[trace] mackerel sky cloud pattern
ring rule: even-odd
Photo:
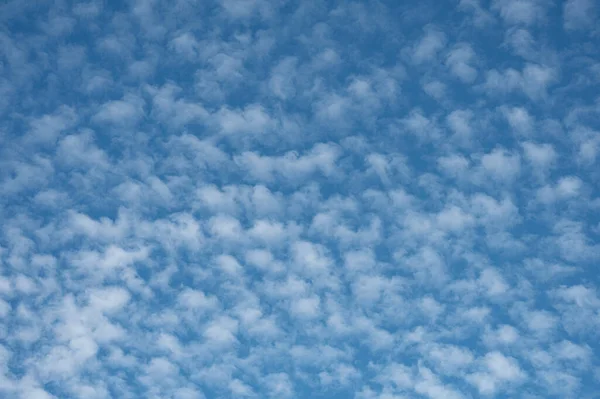
[[[204,399],[219,398],[336,399],[597,398],[600,391],[600,191],[600,5],[594,0],[312,1],[284,0],[149,0],[35,1],[7,0],[0,7],[0,397],[10,399],[107,398]]]

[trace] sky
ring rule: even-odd
[[[90,1],[6,0],[0,6],[0,397],[10,399],[106,398],[195,399],[230,398],[324,399],[599,398],[600,381],[600,4],[593,0],[356,0],[94,0]]]

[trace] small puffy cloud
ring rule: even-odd
[[[224,134],[264,134],[274,126],[274,122],[271,117],[261,105],[250,105],[241,110],[233,110],[228,108],[224,108],[219,111],[216,116],[217,123]]]
[[[290,310],[293,315],[301,320],[308,320],[313,319],[319,316],[320,312],[320,301],[319,297],[314,295],[309,297],[303,298],[299,298],[292,301]]]
[[[413,63],[418,64],[434,60],[439,52],[446,46],[446,36],[443,32],[432,26],[426,27],[422,36],[413,46],[410,56]]]
[[[476,54],[470,45],[466,43],[461,43],[454,46],[454,48],[448,52],[446,59],[446,63],[452,74],[465,83],[471,83],[477,78],[477,69],[472,65],[476,60]]]
[[[492,4],[492,9],[497,11],[504,20],[506,22],[510,24],[516,24],[531,25],[544,18],[547,5],[545,0],[494,0]]]
[[[510,325],[500,325],[495,329],[486,331],[483,340],[489,347],[504,346],[513,345],[519,342],[520,337],[519,332],[516,328]]]
[[[130,300],[131,297],[128,291],[120,287],[108,287],[101,289],[96,289],[89,293],[89,306],[96,310],[109,313],[121,310]]]
[[[261,181],[269,182],[276,177],[285,179],[288,183],[292,183],[304,180],[312,174],[316,172],[320,172],[326,176],[333,174],[336,170],[336,161],[340,155],[338,148],[334,144],[319,143],[310,150],[301,155],[294,151],[285,154],[281,156],[261,156],[253,152],[245,152],[234,158],[235,163],[246,170],[246,173],[252,178]]]
[[[459,10],[471,14],[472,20],[473,25],[481,29],[486,28],[490,26],[496,22],[495,19],[485,6],[481,4],[480,0],[460,0],[457,7]]]
[[[211,349],[218,350],[223,350],[237,344],[238,340],[236,337],[238,331],[239,323],[235,320],[227,316],[222,316],[209,323],[202,333],[202,336]]]
[[[296,57],[286,57],[275,66],[272,71],[268,83],[269,91],[275,96],[284,100],[296,96],[296,90],[295,81],[297,72],[296,71],[298,60]]]
[[[451,130],[458,136],[466,140],[470,140],[473,130],[472,121],[474,117],[473,112],[469,110],[453,110],[446,118],[446,122]]]
[[[218,305],[218,300],[214,297],[205,295],[202,291],[191,289],[188,288],[179,293],[177,299],[178,304],[184,308],[195,311],[206,311],[215,309]]]
[[[79,117],[74,108],[62,105],[54,113],[41,116],[30,121],[30,130],[27,136],[28,141],[35,143],[54,143],[61,133],[70,129],[76,125],[79,119]]]
[[[467,213],[460,208],[455,206],[451,206],[446,208],[440,212],[436,216],[436,220],[439,227],[444,230],[452,231],[457,232],[461,232],[462,230],[471,226],[475,223],[475,218],[471,215]]]
[[[500,71],[493,69],[487,71],[482,87],[491,97],[509,94],[516,91],[521,92],[531,99],[536,100],[547,98],[549,89],[558,80],[558,71],[553,67],[529,63],[520,71],[510,68]]]
[[[504,149],[500,148],[497,148],[486,154],[481,157],[481,166],[486,174],[490,176],[492,179],[504,182],[509,182],[515,179],[520,172],[521,166],[519,155],[510,153]]]
[[[462,155],[456,154],[450,154],[452,155],[443,156],[438,158],[437,163],[440,172],[456,178],[465,177],[468,172],[470,166],[470,162],[467,158]]]
[[[415,384],[414,389],[416,392],[430,399],[444,398],[453,399],[458,399],[462,397],[461,393],[450,386],[446,386],[432,371],[424,367],[419,367],[419,381]]]
[[[516,132],[518,134],[529,134],[532,130],[535,122],[533,118],[525,108],[521,107],[512,107],[507,109],[503,109],[503,113],[512,131]]]
[[[70,167],[79,168],[106,168],[110,165],[107,154],[94,143],[94,137],[92,131],[85,131],[79,134],[71,135],[62,138],[58,145],[57,152],[60,162]]]
[[[407,132],[412,134],[422,141],[436,140],[439,136],[440,132],[438,127],[436,121],[424,115],[423,111],[417,108],[411,110],[407,116],[400,121]]]
[[[578,196],[583,187],[583,182],[577,176],[565,176],[558,180],[555,185],[546,185],[540,188],[537,193],[537,199],[541,202],[547,204],[553,203],[560,200],[567,200]]]
[[[243,232],[243,228],[239,220],[233,217],[225,215],[218,215],[211,218],[208,222],[209,230],[212,236],[218,239],[221,239],[229,241],[241,241],[245,239]]]
[[[264,383],[268,390],[270,397],[279,398],[283,398],[281,399],[292,397],[294,394],[294,390],[293,385],[289,376],[285,373],[273,373],[266,376]]]
[[[432,81],[424,82],[422,86],[425,93],[435,99],[439,101],[445,97],[447,88],[446,84],[442,82],[437,80]]]
[[[119,126],[129,126],[134,125],[144,116],[144,103],[142,99],[133,95],[127,95],[121,100],[117,100],[109,101],[99,106],[98,110],[93,117],[93,121],[99,124],[107,124]]]
[[[445,261],[435,249],[430,247],[424,247],[418,251],[418,252],[402,261],[415,276],[418,281],[424,284],[428,284],[439,285],[447,280],[447,266]]]
[[[233,379],[229,384],[229,388],[233,396],[238,397],[251,397],[255,396],[255,394],[250,386],[246,384],[242,381],[238,379]]]
[[[484,371],[474,373],[468,376],[467,380],[476,387],[480,394],[485,395],[495,395],[505,384],[518,383],[525,377],[525,373],[521,369],[518,363],[514,358],[508,357],[498,351],[494,351],[486,354],[481,361]]]
[[[435,345],[429,352],[429,357],[436,363],[436,367],[440,369],[445,374],[451,375],[463,372],[466,369],[474,362],[475,358],[469,349],[453,345]]]
[[[485,355],[484,360],[485,365],[491,374],[499,380],[514,381],[523,377],[524,373],[520,368],[518,362],[514,359],[506,356],[499,352],[491,352]]]
[[[221,0],[220,3],[227,15],[234,19],[243,19],[251,17],[255,13],[261,9],[261,8],[266,6],[262,0]]]
[[[522,143],[525,158],[537,171],[545,172],[554,165],[557,159],[557,153],[552,145],[547,143],[543,143],[539,144],[534,142],[527,141]]]
[[[597,4],[590,0],[567,0],[563,6],[563,25],[566,30],[579,30],[592,28],[593,26],[597,11]]]
[[[180,34],[171,40],[169,46],[174,52],[183,56],[188,59],[192,60],[196,58],[198,54],[198,48],[199,44],[193,34],[189,32],[185,32]]]
[[[298,241],[292,244],[292,252],[295,265],[298,267],[301,273],[306,273],[310,275],[319,275],[327,272],[333,263],[327,252],[326,248],[321,245],[306,241]]]

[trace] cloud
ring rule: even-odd
[[[560,178],[554,187],[547,185],[538,190],[538,199],[544,203],[552,203],[558,200],[566,200],[578,196],[583,185],[583,182],[575,176],[567,176]]]
[[[29,141],[36,143],[54,143],[58,137],[62,132],[75,126],[77,122],[78,118],[77,114],[73,108],[66,106],[60,106],[54,113],[45,115],[34,119],[30,122],[30,130],[28,136]]]
[[[527,141],[522,143],[522,148],[523,148],[525,157],[531,164],[536,171],[547,172],[555,163],[558,156],[553,146],[548,143],[539,144],[534,142]]]
[[[461,43],[456,45],[448,54],[446,60],[446,64],[449,68],[452,74],[465,83],[471,83],[477,78],[477,69],[470,64],[474,62],[476,57],[475,53],[470,45],[465,43]]]
[[[441,51],[445,47],[447,39],[444,33],[438,30],[434,26],[425,27],[424,33],[414,46],[411,55],[411,61],[417,64],[419,64],[430,61],[436,57],[437,53]]]
[[[133,95],[127,95],[124,99],[109,101],[101,105],[93,118],[94,121],[98,123],[105,123],[115,125],[133,125],[141,119],[144,113],[142,100],[138,97]]]
[[[573,30],[588,29],[592,27],[593,22],[596,11],[594,3],[588,0],[569,0],[564,3],[563,8],[564,28],[568,30]]]
[[[93,133],[88,130],[80,134],[72,135],[67,136],[60,140],[57,150],[57,155],[62,163],[69,167],[76,168],[108,168],[110,164],[106,153],[94,144]]]
[[[517,0],[499,1],[497,0],[492,3],[492,9],[497,10],[506,23],[517,24],[532,25],[539,19],[544,18],[545,11],[545,1],[541,0]]]
[[[472,22],[476,27],[481,28],[479,29],[488,27],[495,22],[495,20],[491,13],[485,9],[485,7],[481,5],[479,0],[460,0],[457,8],[464,12],[468,12],[472,14]]]
[[[516,154],[509,154],[505,149],[497,148],[486,154],[481,157],[481,166],[485,173],[493,179],[503,181],[510,181],[516,178],[520,171],[520,157]]]
[[[473,374],[468,377],[469,381],[476,386],[480,394],[487,395],[494,395],[502,384],[517,382],[526,376],[515,359],[506,356],[499,352],[495,351],[486,354],[482,360],[483,366],[486,371]]]
[[[256,134],[265,133],[265,130],[268,129],[272,122],[270,117],[260,105],[251,105],[240,111],[230,110],[226,108],[221,110],[218,115],[218,122],[223,133],[228,134]]]
[[[472,110],[453,110],[446,118],[446,122],[451,130],[455,133],[455,135],[465,142],[470,142],[472,138],[473,130],[472,121],[474,117]]]
[[[523,134],[525,135],[531,132],[534,126],[534,119],[525,108],[521,107],[513,107],[508,109],[504,109],[503,112],[508,123],[511,129],[518,134]]]
[[[281,156],[261,156],[253,152],[245,152],[234,158],[234,161],[241,167],[245,169],[247,174],[254,180],[269,182],[276,178],[282,178],[286,181],[292,184],[297,181],[302,181],[311,175],[316,172],[320,172],[326,176],[329,176],[335,173],[336,167],[335,163],[339,155],[339,150],[335,145],[327,143],[319,143],[303,155],[299,155],[296,151],[291,151]]]
[[[500,71],[493,69],[486,72],[486,80],[483,85],[483,89],[490,95],[506,94],[516,91],[521,91],[528,97],[533,100],[546,98],[548,90],[558,78],[557,72],[553,67],[528,63],[521,71],[510,68]]]

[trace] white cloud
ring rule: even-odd
[[[544,19],[546,3],[544,0],[494,0],[492,4],[492,9],[497,10],[501,16],[507,23],[516,24],[532,25],[540,19]]]
[[[557,158],[557,154],[554,148],[551,144],[545,143],[540,144],[528,141],[521,144],[524,151],[525,158],[530,162],[535,169],[544,173],[555,164]]]
[[[465,176],[468,171],[470,164],[469,160],[465,157],[461,155],[455,154],[444,156],[440,157],[437,162],[439,169],[441,173],[447,174],[453,177],[458,178]]]
[[[445,374],[452,375],[460,374],[474,362],[474,357],[470,350],[452,345],[435,345],[429,352],[430,358],[436,363],[438,368]]]
[[[296,78],[296,67],[299,60],[295,57],[286,57],[275,66],[272,71],[268,83],[268,87],[271,93],[277,97],[284,100],[296,96],[296,91],[294,79]]]
[[[307,319],[313,319],[319,316],[320,312],[320,298],[314,295],[306,298],[300,298],[293,301],[291,305],[291,313],[295,316],[302,320]]]
[[[449,68],[452,74],[465,83],[472,83],[476,78],[478,73],[476,68],[471,64],[476,61],[476,55],[471,46],[466,43],[461,43],[454,46],[453,49],[448,52],[446,59],[446,64]]]
[[[487,331],[483,339],[486,344],[492,347],[498,345],[502,346],[507,345],[512,345],[518,343],[520,338],[519,331],[514,327],[510,325],[499,325],[495,330],[491,330]]]
[[[132,95],[127,95],[121,100],[117,100],[109,101],[101,105],[93,118],[94,121],[100,124],[104,124],[105,123],[119,126],[124,125],[126,126],[133,125],[139,121],[144,115],[143,100],[136,96]]]
[[[171,39],[170,46],[176,53],[180,54],[189,59],[192,60],[196,58],[199,44],[193,34],[189,32],[185,32]]]
[[[75,110],[71,107],[62,105],[54,113],[45,115],[34,119],[30,121],[30,130],[27,137],[29,142],[38,143],[54,143],[61,133],[75,126],[79,118]]]
[[[454,110],[446,117],[446,121],[448,125],[456,135],[460,137],[464,140],[470,140],[473,132],[472,120],[474,117],[473,112],[469,110]]]
[[[446,266],[445,261],[435,249],[430,247],[423,247],[419,252],[409,257],[403,262],[399,260],[400,262],[405,263],[414,274],[418,281],[424,284],[431,284],[438,285],[446,281],[447,277]]]
[[[413,109],[406,117],[401,120],[402,124],[407,131],[417,136],[420,140],[427,141],[431,140],[435,141],[438,137],[440,132],[436,122],[433,120],[426,117],[420,109]]]
[[[87,168],[105,168],[109,167],[109,161],[106,153],[95,145],[93,137],[93,132],[86,131],[80,134],[67,136],[59,141],[57,152],[60,162],[68,166],[76,168],[80,167]]]
[[[485,395],[495,395],[502,386],[508,383],[518,383],[525,377],[525,373],[521,369],[518,363],[514,358],[508,357],[497,351],[486,353],[482,360],[482,364],[486,371],[477,372],[468,376],[468,381],[476,386],[480,394]]]
[[[554,186],[546,185],[539,189],[537,193],[537,199],[541,202],[547,204],[553,203],[560,200],[567,200],[578,196],[583,186],[583,182],[577,176],[566,176],[559,179]]]
[[[327,176],[333,174],[336,169],[335,163],[339,155],[339,151],[337,147],[331,144],[320,143],[316,145],[309,151],[300,156],[297,152],[289,152],[281,156],[261,156],[253,152],[245,152],[240,155],[235,157],[234,160],[240,167],[246,169],[246,173],[254,179],[268,182],[272,180],[277,176],[285,179],[289,182],[302,181],[312,174],[318,171]]]
[[[419,373],[420,379],[415,385],[415,392],[432,399],[440,399],[444,398],[453,399],[459,399],[463,396],[459,392],[450,387],[446,386],[440,382],[436,375],[432,373],[429,369],[423,367],[419,367]]]
[[[504,115],[506,118],[510,128],[518,134],[527,134],[531,132],[534,126],[534,119],[525,108],[521,107],[511,107],[503,110]]]
[[[246,18],[250,17],[254,13],[261,7],[263,6],[263,2],[259,0],[222,0],[221,5],[228,15],[234,18]]]
[[[251,387],[238,379],[233,379],[229,384],[229,388],[232,394],[236,397],[251,397],[255,395]]]
[[[258,105],[250,105],[242,110],[233,110],[226,108],[221,109],[217,115],[217,120],[222,132],[226,134],[262,134],[267,132],[274,124],[272,119],[262,106]]]
[[[514,180],[520,172],[520,158],[518,154],[512,154],[501,148],[497,148],[486,154],[481,157],[481,165],[486,174],[495,180],[507,182]]]
[[[563,7],[564,29],[571,30],[588,29],[593,26],[596,9],[594,2],[587,0],[569,0],[564,3]]]
[[[212,350],[221,350],[229,348],[229,347],[238,343],[236,336],[239,323],[235,320],[226,316],[221,316],[210,323],[202,333],[202,335],[206,340]]]
[[[411,53],[411,61],[418,64],[433,60],[441,50],[445,47],[447,39],[444,33],[431,26],[425,27],[424,33],[420,39],[415,43]]]
[[[516,91],[520,91],[532,100],[537,100],[547,98],[549,89],[558,79],[558,73],[554,67],[529,63],[520,71],[510,68],[500,71],[493,69],[487,71],[485,81],[482,87],[490,96],[496,96],[499,94],[506,94]]]
[[[491,374],[499,380],[514,381],[522,378],[523,374],[516,360],[505,356],[499,352],[490,352],[484,356],[484,362]]]
[[[446,85],[442,82],[436,80],[430,81],[423,84],[423,90],[430,96],[439,101],[445,97],[446,93]]]
[[[493,24],[495,20],[491,13],[486,10],[484,6],[481,5],[479,0],[460,0],[458,6],[459,10],[468,12],[472,13],[472,21],[475,26],[479,28],[484,28],[488,27]]]

